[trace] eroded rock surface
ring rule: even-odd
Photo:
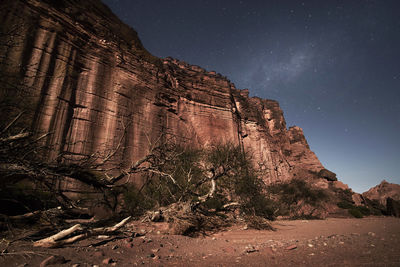
[[[400,216],[400,185],[396,184],[389,183],[384,179],[380,184],[370,189],[366,192],[362,193],[363,197],[377,202],[380,204],[381,208],[386,215],[398,217]]]
[[[381,205],[386,206],[387,204],[387,199],[390,198],[396,201],[400,201],[400,185],[387,182],[386,180],[383,180],[380,184],[370,189],[362,194],[364,198],[365,197],[371,200],[375,200],[379,202]]]
[[[1,46],[0,68],[2,88],[1,99],[11,101],[14,106],[25,111],[25,121],[38,136],[47,133],[52,133],[42,141],[50,147],[48,159],[58,159],[60,155],[73,160],[79,160],[94,154],[100,159],[112,154],[109,164],[114,167],[128,165],[147,154],[150,144],[162,139],[173,140],[179,144],[201,147],[227,142],[239,145],[252,153],[254,164],[261,169],[266,182],[283,181],[309,172],[318,173],[323,167],[316,156],[310,149],[301,128],[296,126],[287,129],[283,113],[276,101],[250,97],[248,90],[240,90],[224,76],[172,58],[158,59],[144,49],[134,30],[125,25],[105,6],[98,0],[78,2],[72,0],[50,1],[24,0],[0,3],[0,26],[3,33],[1,40],[2,44],[11,44]],[[4,111],[2,116],[12,116],[16,111],[12,109]]]

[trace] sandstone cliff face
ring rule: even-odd
[[[301,128],[295,127],[287,129],[283,113],[277,102],[248,96],[248,90],[238,90],[225,76],[170,58],[158,59],[148,53],[141,44],[136,32],[121,22],[99,1],[93,0],[81,2],[72,0],[52,1],[23,0],[9,1],[0,4],[1,21],[2,41],[0,64],[2,89],[1,100],[12,99],[14,105],[27,111],[24,115],[36,134],[51,133],[44,142],[52,148],[47,158],[56,160],[60,154],[75,161],[92,154],[101,158],[117,149],[110,162],[113,167],[128,165],[148,153],[149,144],[161,139],[173,140],[181,144],[200,147],[227,142],[240,145],[246,150],[253,154],[254,164],[261,169],[266,183],[290,179],[297,174],[304,174],[310,171],[316,173],[323,167],[308,145]],[[14,111],[6,109],[2,116],[11,116]]]

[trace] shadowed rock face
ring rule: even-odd
[[[60,1],[11,0],[0,3],[0,21],[2,33],[8,33],[0,37],[2,45],[0,63],[2,91],[0,97],[13,99],[15,106],[26,111],[25,118],[37,135],[52,133],[43,142],[52,147],[47,157],[53,160],[61,154],[75,161],[95,153],[100,158],[117,149],[109,164],[115,167],[127,165],[148,154],[149,144],[161,139],[173,140],[183,145],[202,147],[228,142],[241,145],[253,155],[254,164],[263,171],[265,182],[271,182],[291,179],[295,173],[310,172],[318,173],[323,167],[308,145],[301,128],[295,126],[288,129],[278,102],[248,96],[248,90],[238,90],[227,78],[217,74],[172,58],[158,59],[144,49],[135,31],[122,23],[106,6],[97,0],[84,1],[64,0]],[[6,110],[2,116],[12,116],[14,111]]]

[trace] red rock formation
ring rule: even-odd
[[[293,126],[287,130],[283,113],[277,102],[248,96],[248,90],[239,90],[224,76],[171,58],[159,59],[149,54],[143,47],[134,30],[125,25],[105,6],[99,1],[94,0],[78,2],[71,0],[52,1],[24,0],[11,0],[0,3],[2,32],[16,31],[0,38],[2,42],[12,42],[7,46],[1,46],[0,70],[4,78],[0,81],[3,85],[2,98],[16,89],[7,85],[13,82],[18,88],[20,102],[15,104],[29,111],[26,116],[36,134],[53,133],[44,141],[52,148],[47,158],[54,159],[61,154],[77,160],[93,153],[103,158],[108,152],[119,148],[109,164],[114,166],[127,165],[146,154],[150,143],[162,138],[174,139],[178,143],[201,147],[224,142],[230,142],[241,145],[253,154],[254,164],[262,169],[266,183],[291,179],[295,174],[320,171],[323,167],[308,145],[301,128]],[[27,105],[20,104],[28,98]],[[15,78],[23,82],[15,84]]]
[[[391,183],[389,183],[385,180],[383,180],[380,184],[376,186],[371,188],[367,191],[363,193],[362,194],[363,197],[373,200],[377,200],[378,202],[384,206],[386,206],[387,198],[389,198],[393,199],[397,201],[400,201],[400,185]]]

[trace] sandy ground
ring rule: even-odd
[[[129,225],[145,235],[115,240],[102,245],[97,244],[102,240],[93,238],[65,248],[49,249],[33,248],[31,243],[24,241],[14,242],[7,250],[8,254],[0,256],[0,266],[39,266],[42,261],[52,255],[61,255],[68,261],[60,266],[195,266],[400,266],[400,219],[388,217],[370,217],[362,219],[352,219],[332,218],[325,220],[276,221],[272,223],[278,231],[268,231],[248,230],[241,226],[235,226],[225,231],[196,238],[163,234],[167,226],[163,222],[150,225],[134,222]],[[4,240],[0,245],[4,247]]]

